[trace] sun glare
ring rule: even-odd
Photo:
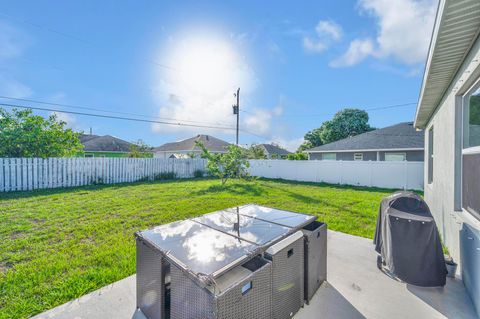
[[[173,73],[174,80],[179,82],[178,85],[185,86],[186,89],[205,94],[213,95],[222,94],[225,90],[229,90],[232,83],[233,72],[232,67],[238,65],[236,56],[234,52],[227,42],[213,37],[195,37],[185,39],[179,43],[177,47],[172,51],[171,62],[178,71]]]

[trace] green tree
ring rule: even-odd
[[[290,160],[308,160],[308,158],[307,154],[300,152],[296,152],[298,153],[292,153],[288,154],[287,159]]]
[[[244,156],[248,159],[265,159],[266,157],[266,155],[264,149],[261,145],[256,144],[252,144],[249,148],[244,150]]]
[[[71,129],[66,128],[66,122],[59,120],[55,114],[51,115],[47,118],[40,116],[34,115],[30,109],[24,110],[13,109],[10,113],[0,107],[0,157],[63,157],[74,156],[82,152],[83,146],[80,142],[79,137],[80,133],[76,133]]]
[[[306,133],[304,137],[306,142],[300,146],[299,151],[329,143],[366,132],[370,131],[374,129],[368,123],[369,117],[367,112],[363,110],[347,108],[336,113],[332,119],[323,123],[320,127]]]
[[[245,158],[244,151],[240,147],[233,145],[229,145],[227,148],[227,153],[210,153],[205,147],[202,142],[197,141],[196,144],[203,150],[202,157],[207,159],[207,170],[210,175],[220,178],[223,186],[229,178],[242,178],[248,176],[247,168],[249,167],[249,161]]]
[[[134,158],[141,158],[146,157],[147,153],[153,149],[141,140],[137,140],[136,142],[132,143],[128,154],[127,157]]]

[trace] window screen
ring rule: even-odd
[[[467,98],[466,102],[464,105],[464,147],[467,148],[471,147],[480,146],[480,88],[478,88],[470,94]]]
[[[463,208],[469,212],[474,216],[480,220],[480,153],[475,154],[464,154],[462,161],[463,170],[462,175],[462,204]]]
[[[363,153],[354,153],[354,160],[357,161],[363,161]]]
[[[322,155],[322,159],[325,160],[336,160],[336,153],[323,153]]]
[[[406,154],[404,153],[385,153],[385,161],[405,161],[406,159]]]

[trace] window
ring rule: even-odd
[[[480,196],[477,195],[480,193],[480,108],[480,82],[479,82],[463,97],[463,143],[461,173],[461,196],[462,208],[480,220]]]
[[[464,115],[464,128],[463,132],[464,142],[464,148],[468,148],[473,147],[480,146],[480,84],[479,87],[473,90],[473,92],[467,95],[465,100],[463,113]]]
[[[396,153],[390,152],[392,153],[385,153],[385,161],[405,161],[406,159],[406,153]]]
[[[433,141],[434,135],[433,126],[429,129],[428,134],[428,163],[428,183],[431,184],[433,183],[433,164],[434,166],[433,157],[434,156],[433,149],[434,145]]]
[[[363,153],[354,153],[354,161],[363,161]]]
[[[336,160],[336,153],[323,153],[322,156],[322,160]]]

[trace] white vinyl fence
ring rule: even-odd
[[[143,180],[151,180],[160,178],[160,174],[175,174],[175,178],[192,178],[196,170],[205,171],[206,161],[202,159],[170,159],[148,158],[48,158],[44,159],[38,158],[0,158],[0,192],[42,189],[47,188],[70,187],[97,184],[110,184],[132,182]]]
[[[249,173],[254,176],[300,181],[319,182],[386,188],[422,190],[424,177],[424,162],[411,162],[403,161],[399,162],[385,161],[317,161],[313,160],[305,161],[275,160],[251,160],[250,163]]]

